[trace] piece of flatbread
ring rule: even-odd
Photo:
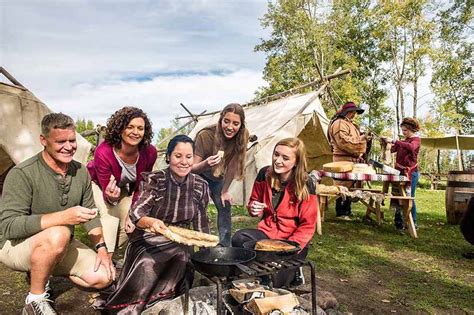
[[[295,249],[296,247],[295,246],[290,244],[283,241],[271,239],[264,239],[256,242],[255,247],[256,250],[265,251],[290,251]]]
[[[219,150],[217,153],[217,155],[219,155],[222,160],[224,156],[224,151],[223,150]]]
[[[336,195],[340,193],[340,189],[339,186],[333,185],[334,186],[329,186],[322,184],[320,184],[316,186],[316,190],[317,194],[336,194]]]
[[[182,228],[183,227],[172,226],[168,226],[169,229],[174,233],[184,237],[185,238],[200,240],[202,241],[217,242],[220,240],[217,236],[188,229]]]
[[[209,234],[174,226],[168,226],[168,230],[167,228],[162,235],[172,241],[177,243],[191,246],[206,247],[215,247],[219,241],[219,237]],[[145,231],[152,233],[149,229],[145,229]]]

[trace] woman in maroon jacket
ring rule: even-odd
[[[400,170],[401,174],[407,176],[411,182],[410,189],[410,195],[415,198],[415,192],[419,177],[419,172],[417,158],[420,147],[420,138],[415,134],[420,130],[419,122],[413,118],[408,117],[403,119],[400,125],[402,133],[405,138],[404,140],[393,140],[389,138],[382,138],[382,141],[394,143],[391,149],[391,153],[396,153],[396,163],[395,168]],[[396,207],[395,220],[395,226],[399,229],[403,229],[403,218],[400,207]],[[411,211],[415,225],[417,221],[417,211],[415,201],[413,201],[413,205]]]
[[[308,245],[314,234],[316,226],[316,216],[318,209],[318,205],[313,182],[309,179],[307,173],[306,150],[303,142],[297,138],[286,138],[278,142],[273,150],[272,165],[262,168],[259,172],[255,181],[250,199],[247,206],[250,216],[261,216],[261,220],[258,224],[258,229],[245,229],[237,231],[232,240],[232,247],[242,247],[245,242],[250,240],[273,239],[291,240],[297,242],[302,249],[298,256],[304,260],[308,251]],[[274,286],[278,287],[290,285],[294,280],[299,281],[295,272],[280,272],[275,279]]]
[[[151,172],[157,157],[157,150],[151,143],[153,135],[151,124],[147,116],[141,109],[134,107],[125,107],[115,112],[108,120],[107,125],[105,139],[95,150],[94,159],[88,163],[87,167],[93,183],[94,201],[100,213],[104,236],[108,251],[111,256],[115,250],[118,238],[119,247],[127,241],[126,232],[131,233],[135,227],[127,219],[127,215],[132,203],[138,199],[139,184],[142,172]]]

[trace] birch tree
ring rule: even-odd
[[[469,2],[456,0],[449,8],[440,11],[438,15],[437,46],[432,56],[433,66],[433,74],[431,82],[431,86],[436,96],[432,109],[440,118],[443,123],[444,131],[448,133],[454,131],[459,134],[474,134],[474,127],[473,101],[474,81],[473,65],[474,61],[473,22],[472,6]]]

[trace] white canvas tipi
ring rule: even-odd
[[[20,162],[32,156],[43,149],[39,140],[40,132],[40,123],[43,116],[52,111],[28,90],[22,86],[8,84],[0,82],[0,142],[0,193],[2,187],[3,181],[9,169]],[[85,163],[92,145],[88,141],[78,134],[77,136],[78,148],[74,158],[81,163]]]

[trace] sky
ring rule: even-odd
[[[33,0],[0,0],[0,64],[54,111],[61,111],[76,119],[90,119],[95,123],[104,124],[113,112],[127,105],[140,107],[147,113],[152,121],[155,132],[164,127],[169,127],[174,117],[188,115],[179,104],[183,103],[194,113],[219,110],[231,102],[245,103],[252,99],[256,90],[266,84],[262,77],[266,56],[260,52],[254,52],[254,47],[264,38],[269,39],[269,31],[262,28],[260,21],[267,9],[267,0]],[[420,112],[423,117],[428,112],[433,96],[429,89],[430,72],[420,81],[419,92]],[[411,87],[407,87],[406,114],[411,115]],[[392,87],[387,102],[387,106],[394,107],[395,91]]]
[[[151,118],[154,130],[171,125],[171,120],[178,115],[187,115],[179,104],[183,103],[193,112],[218,110],[230,102],[244,103],[251,100],[258,87],[265,85],[261,75],[265,64],[265,55],[252,51],[262,38],[268,37],[267,31],[262,29],[259,19],[266,13],[267,0],[226,1],[222,0],[166,1],[125,1],[99,0],[95,1],[63,0],[20,0],[12,1],[0,0],[0,64],[54,111],[62,111],[75,119],[84,118],[103,124],[112,113],[125,105],[141,107]]]

